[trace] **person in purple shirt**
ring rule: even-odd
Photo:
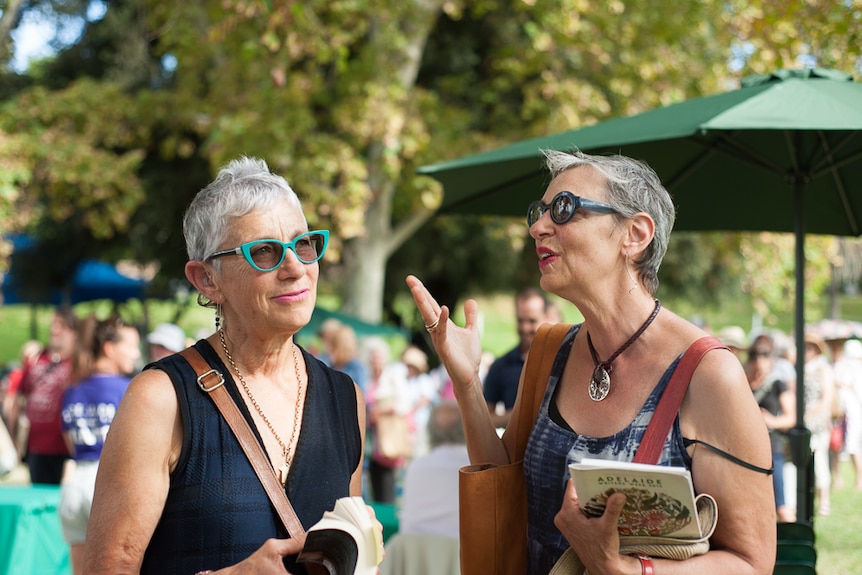
[[[64,538],[70,546],[73,575],[82,573],[86,532],[94,493],[96,473],[104,441],[120,402],[130,382],[128,375],[133,372],[140,355],[140,337],[136,328],[125,324],[116,316],[101,321],[92,315],[81,324],[78,342],[78,349],[73,361],[73,384],[64,391],[61,415],[62,430],[71,455],[76,463],[74,471],[61,487],[60,514]]]

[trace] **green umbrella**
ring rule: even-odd
[[[568,150],[575,147],[593,154],[619,153],[643,160],[656,170],[677,204],[676,230],[755,230],[794,232],[796,239],[796,290],[795,317],[797,350],[804,350],[804,237],[806,233],[859,236],[862,217],[862,85],[838,70],[817,69],[787,70],[745,79],[741,88],[716,95],[698,98],[632,116],[609,120],[589,127],[525,141],[488,152],[421,168],[418,172],[436,177],[445,187],[441,212],[525,216],[528,204],[541,195],[548,182],[541,158],[540,149]],[[799,475],[797,482],[797,501],[811,503],[806,470],[808,432],[804,426],[804,353],[797,356],[797,427],[792,429]]]

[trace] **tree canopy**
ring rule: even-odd
[[[302,0],[105,1],[97,18],[88,0],[0,0],[0,115],[0,228],[27,232],[65,250],[70,263],[92,255],[157,263],[162,286],[183,277],[184,249],[179,222],[186,205],[222,164],[241,154],[260,156],[293,185],[304,203],[310,227],[329,227],[334,233],[325,269],[328,289],[339,292],[344,311],[377,322],[406,272],[419,272],[457,299],[465,289],[509,285],[525,281],[519,253],[527,238],[523,226],[481,219],[433,218],[443,192],[435,181],[415,174],[417,166],[484,150],[523,138],[565,130],[732,87],[741,76],[809,63],[852,71],[858,66],[862,7],[859,2],[749,0],[677,2],[673,0],[615,0],[601,4],[584,0]],[[11,38],[23,10],[43,12],[46,18],[78,19],[83,28],[79,38],[19,75],[7,69]],[[705,250],[727,259],[727,239],[707,241],[685,240],[663,269],[663,285],[680,290],[730,281],[713,263],[694,268],[672,263],[687,250]]]

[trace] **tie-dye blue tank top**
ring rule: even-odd
[[[554,525],[554,517],[560,508],[566,484],[569,478],[568,465],[586,457],[625,461],[632,460],[663,392],[679,361],[679,357],[670,365],[633,421],[626,427],[614,435],[599,438],[580,435],[554,421],[549,414],[549,407],[555,396],[556,388],[580,325],[576,325],[567,334],[556,357],[539,412],[528,443],[524,463],[528,500],[528,575],[546,575],[569,545]],[[691,467],[691,460],[685,449],[677,416],[659,459],[659,465]]]

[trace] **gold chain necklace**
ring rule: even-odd
[[[223,329],[219,329],[219,334],[221,345],[226,356],[250,401],[269,429],[282,449],[284,461],[278,470],[279,478],[283,486],[286,484],[292,459],[290,448],[294,441],[299,423],[299,418],[302,396],[302,381],[298,357],[295,344],[292,344],[292,351],[296,376],[298,384],[297,397],[295,408],[293,427],[289,443],[284,443],[256,400],[227,348]]]

